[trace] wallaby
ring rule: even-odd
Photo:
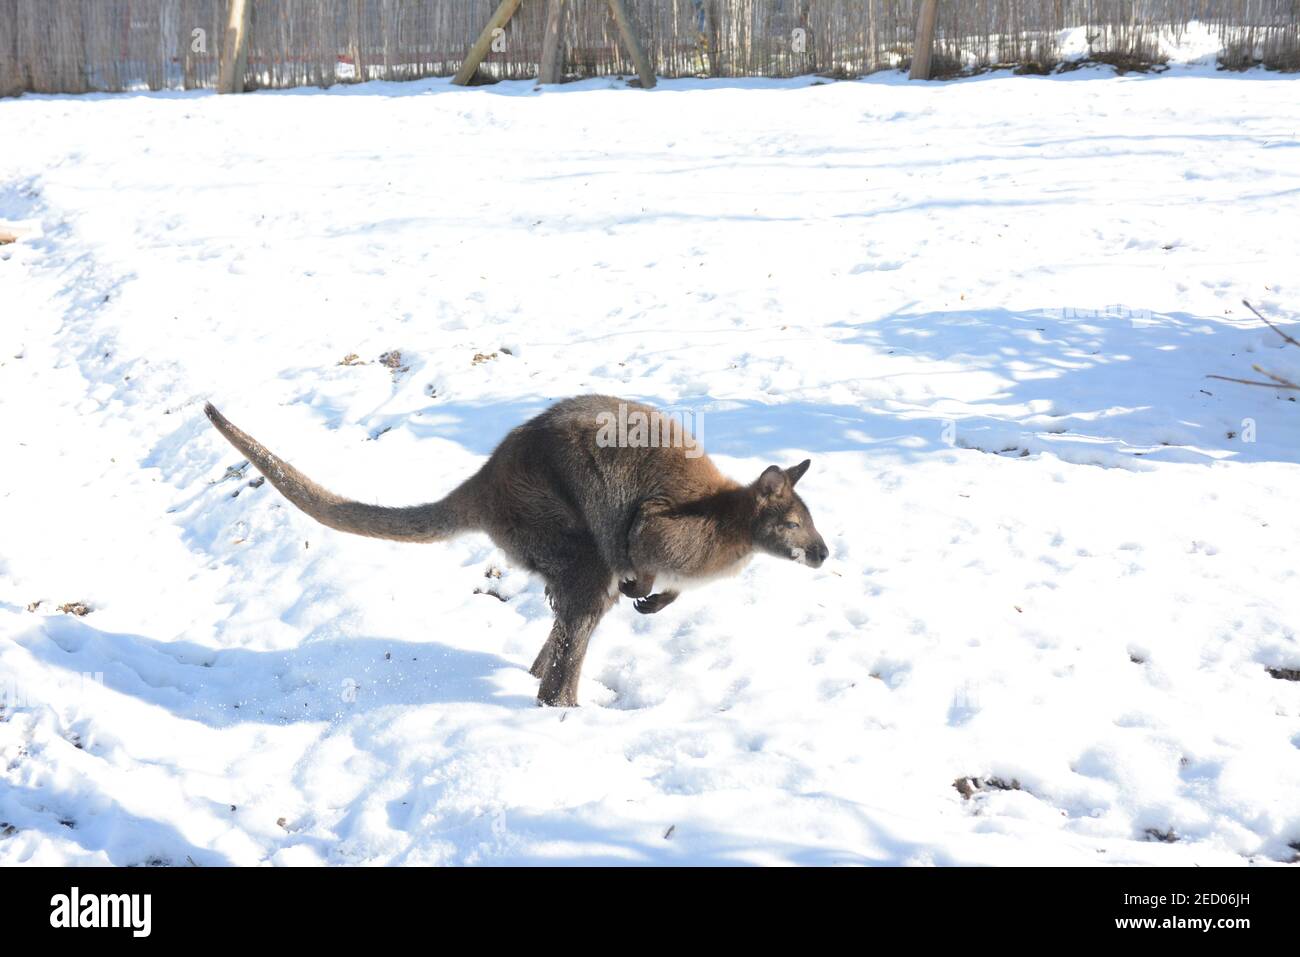
[[[793,488],[811,464],[806,460],[788,470],[772,465],[746,486],[725,477],[697,446],[680,421],[644,405],[611,397],[590,395],[563,400],[510,432],[479,471],[438,502],[406,507],[383,507],[345,499],[322,488],[233,425],[210,403],[204,410],[214,426],[294,505],[327,527],[371,537],[410,542],[435,542],[469,531],[484,531],[509,558],[542,577],[556,618],[549,637],[530,670],[540,681],[539,704],[575,707],[580,672],[592,631],[622,592],[640,613],[656,613],[677,598],[679,586],[738,572],[756,551],[818,568],[830,554],[808,510]],[[602,425],[619,415],[642,415],[659,441],[647,443],[645,433],[614,443]],[[655,593],[656,582],[669,585]]]

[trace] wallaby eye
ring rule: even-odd
[[[799,522],[795,521],[788,521],[783,524],[786,529],[796,529],[800,527]]]

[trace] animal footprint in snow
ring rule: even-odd
[[[948,719],[949,726],[956,726],[965,724],[981,711],[980,700],[980,690],[978,684],[971,682],[966,682],[956,692],[949,710]]]

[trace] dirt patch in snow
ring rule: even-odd
[[[1014,778],[1009,780],[994,776],[986,778],[966,776],[957,778],[953,783],[954,788],[961,794],[963,798],[969,800],[977,793],[990,790],[1015,791],[1023,790],[1020,782]]]

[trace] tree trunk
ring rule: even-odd
[[[247,66],[252,0],[230,0],[229,19],[222,45],[218,87],[218,93],[244,93]]]
[[[931,64],[935,33],[938,0],[922,0],[915,37],[913,55],[909,79],[931,79]]]
[[[564,62],[563,49],[563,25],[565,10],[565,0],[548,0],[548,3],[538,81],[544,84],[555,84],[561,82]]]
[[[649,89],[656,85],[656,77],[642,46],[637,38],[630,18],[623,0],[609,0],[609,5],[623,40],[639,74],[642,88]]]
[[[503,29],[520,6],[521,0],[503,0],[500,4],[467,54],[464,62],[452,81],[456,85],[466,86],[473,78],[478,67],[490,49],[496,29]]]

